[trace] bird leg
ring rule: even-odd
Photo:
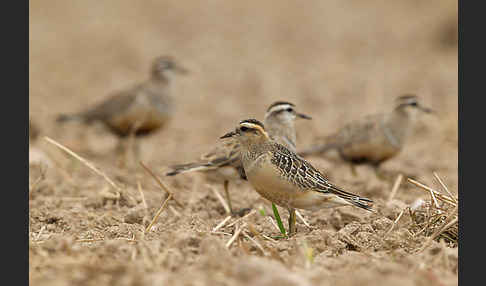
[[[230,212],[233,216],[236,215],[241,217],[250,211],[252,210],[249,208],[243,208],[237,211],[235,211],[233,210],[228,188],[229,182],[230,181],[226,180],[224,182],[224,189],[227,203],[230,210]]]
[[[132,156],[134,163],[134,165],[137,165],[137,161],[141,161],[141,154],[140,141],[134,138],[132,145],[132,152],[133,156]]]
[[[355,165],[352,163],[350,163],[350,167],[352,175],[355,177],[358,175],[356,169]]]
[[[296,225],[295,227],[296,221],[296,214],[295,209],[291,208],[288,209],[289,215],[288,223],[289,221],[288,235],[289,237],[295,234],[296,232]]]
[[[118,167],[123,168],[126,166],[127,160],[127,144],[126,139],[122,138],[119,138],[115,151],[120,157],[119,156],[120,160],[118,162]]]
[[[228,189],[229,182],[228,180],[224,180],[224,189],[227,202],[229,209],[231,214],[234,214],[233,211],[230,197]]]
[[[130,130],[130,132],[128,138],[128,147],[126,147],[130,150],[131,158],[130,162],[134,165],[140,160],[140,143],[138,139],[137,141],[136,134],[136,133],[141,126],[144,121],[144,119],[140,120],[137,120],[133,125]]]

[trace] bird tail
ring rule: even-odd
[[[351,203],[356,206],[369,211],[374,211],[372,207],[372,205],[373,201],[369,199],[362,197],[357,196],[351,200],[347,200]]]
[[[330,192],[334,194],[340,198],[345,200],[346,202],[363,209],[374,212],[373,208],[372,210],[373,201],[370,199],[353,194],[345,191],[335,186],[330,186],[328,190]]]
[[[208,163],[204,162],[206,163],[192,163],[182,164],[170,166],[171,170],[172,171],[166,173],[166,176],[173,176],[182,173],[198,171],[203,171],[207,170],[212,169],[215,167],[212,163]]]

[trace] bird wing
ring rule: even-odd
[[[359,207],[370,210],[372,208],[367,203],[372,201],[372,200],[358,196],[358,195],[347,192],[332,184],[325,178],[323,174],[316,169],[309,163],[305,160],[289,150],[283,145],[276,143],[276,152],[273,153],[272,162],[278,166],[282,170],[282,174],[291,182],[301,188],[327,194],[333,194]]]
[[[347,147],[353,144],[359,144],[368,141],[369,139],[379,127],[380,121],[381,123],[385,114],[372,114],[374,115],[369,115],[357,120],[352,121],[345,125],[335,132],[324,137],[321,142],[299,152],[299,156],[307,156],[313,154],[323,153],[331,149]]]
[[[241,178],[247,178],[242,167],[241,168],[240,153],[240,145],[234,140],[226,140],[221,143],[217,144],[217,146],[207,153],[202,155],[199,161],[194,162],[185,164],[180,164],[171,166],[172,171],[168,172],[167,175],[175,175],[184,172],[200,171],[204,171],[211,170],[226,166],[232,166],[239,170]]]
[[[89,122],[95,120],[104,120],[109,118],[129,108],[134,101],[136,96],[135,89],[131,89],[133,90],[120,91],[113,94],[106,99],[100,103],[89,109],[79,114],[85,121]]]

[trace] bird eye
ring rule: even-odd
[[[243,126],[243,127],[240,128],[241,131],[245,132],[249,129],[248,128]]]
[[[289,112],[293,112],[293,109],[291,108],[287,108],[286,111]]]

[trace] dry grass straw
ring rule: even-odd
[[[61,149],[80,161],[97,174],[101,176],[115,189],[119,192],[121,193],[123,189],[116,184],[103,172],[87,160],[83,158],[71,150],[54,140],[46,136],[43,138],[48,142],[52,144]]]
[[[137,189],[139,192],[142,200],[143,206],[144,204],[144,209],[147,215],[148,211],[148,206],[146,201],[145,198],[140,181],[138,179],[137,182]]]
[[[281,232],[281,231],[279,227],[272,217],[271,216],[267,216],[267,218],[270,222],[277,230],[280,234]]]
[[[386,232],[384,236],[386,237],[393,229],[400,219],[404,213],[404,212],[406,209],[407,208],[403,209],[393,223],[389,230]]]
[[[229,227],[249,217],[250,216],[254,215],[256,212],[255,210],[251,210],[249,213],[240,218],[239,218],[233,222],[228,225],[228,227]]]
[[[38,184],[44,180],[45,180],[46,176],[46,171],[48,170],[44,168],[43,169],[41,164],[38,165],[40,174],[38,178],[31,184],[29,186],[29,199],[31,199],[32,194],[36,188]]]
[[[407,180],[411,183],[430,193],[431,201],[426,201],[421,205],[413,209],[410,209],[410,215],[413,223],[410,228],[415,237],[422,232],[428,238],[420,250],[424,250],[429,245],[432,240],[440,241],[442,239],[454,246],[458,246],[458,200],[457,196],[452,195],[438,175],[434,171],[434,176],[447,193],[448,194],[443,194],[421,183],[409,178]]]
[[[116,190],[114,194],[106,190],[106,194],[108,194],[108,197],[114,198],[117,202],[122,197],[136,203],[135,199],[125,193],[123,189],[119,186],[112,180],[102,171],[100,169],[90,162],[63,145],[52,139],[46,136],[43,138],[48,142],[54,145],[67,153],[75,158],[81,162],[97,174],[104,178],[108,183],[110,185]]]
[[[219,192],[214,188],[210,186],[209,187],[216,197],[223,207],[225,211],[227,214],[231,214],[231,211],[227,203]]]
[[[297,218],[298,218],[303,222],[306,227],[311,228],[310,224],[306,221],[302,214],[297,210],[295,210],[295,212],[297,216]]]
[[[49,158],[53,163],[54,166],[58,172],[65,180],[69,185],[78,187],[78,185],[75,181],[71,174],[64,169],[63,165],[59,159],[59,157],[50,150],[47,148],[43,148],[43,150]]]
[[[177,217],[181,217],[181,215],[174,207],[169,205],[168,208],[173,214],[173,215]]]
[[[267,254],[264,249],[262,245],[257,241],[250,236],[246,230],[243,231],[243,236],[253,243],[261,253],[262,255],[266,256]]]
[[[166,199],[164,201],[156,214],[149,225],[147,227],[144,232],[145,234],[149,231],[160,215],[165,207],[167,203],[170,199],[173,199],[178,205],[182,207],[183,205],[179,202],[177,201],[173,195],[173,191],[172,193],[167,186],[153,173],[151,169],[149,169],[146,165],[141,162],[140,163],[140,164],[154,179],[159,185],[168,195]]]
[[[451,193],[447,187],[440,178],[436,172],[433,172],[434,176],[439,183],[442,187],[448,194],[456,203],[458,202],[456,197]]]
[[[43,232],[46,228],[47,226],[45,225],[44,226],[43,225],[39,231],[39,232],[36,236],[34,240],[35,242],[39,242],[40,240],[40,238]]]
[[[242,225],[244,226],[237,226],[235,231],[233,235],[228,241],[225,246],[227,248],[229,248],[232,244],[239,236],[242,231],[246,225]]]
[[[252,223],[249,222],[246,224],[248,229],[253,235],[255,241],[258,242],[262,249],[260,249],[260,250],[264,256],[269,256],[276,260],[280,261],[284,263],[285,261],[281,256],[276,247],[267,245],[270,242],[275,244],[279,243],[277,241],[257,231],[255,227]]]
[[[425,185],[410,178],[406,179],[411,183],[427,191],[432,195],[433,193],[433,197],[437,197],[442,201],[445,203],[455,206],[457,205],[458,199],[447,195],[442,194],[439,192]]]
[[[139,241],[135,239],[135,235],[133,233],[132,238],[129,238],[121,237],[110,239],[101,238],[83,239],[79,239],[75,241],[78,242],[86,242],[84,243],[96,242],[111,241],[116,240],[120,241],[121,240],[129,242],[137,242]]]
[[[231,218],[231,215],[228,216],[216,226],[213,228],[212,232],[215,232],[225,225]]]
[[[183,207],[183,204],[181,203],[174,197],[173,192],[170,191],[168,187],[164,184],[163,183],[158,176],[155,175],[152,170],[147,167],[143,162],[140,162],[140,164],[155,180],[164,191],[181,207]]]
[[[162,212],[166,205],[168,201],[172,198],[172,194],[170,192],[168,196],[166,199],[165,199],[158,211],[154,217],[151,222],[147,227],[145,230],[145,233],[147,233],[151,228],[158,218]]]
[[[401,174],[399,174],[396,179],[392,188],[392,190],[388,199],[387,203],[389,204],[394,198],[398,190],[400,185],[403,178],[403,175]]]

